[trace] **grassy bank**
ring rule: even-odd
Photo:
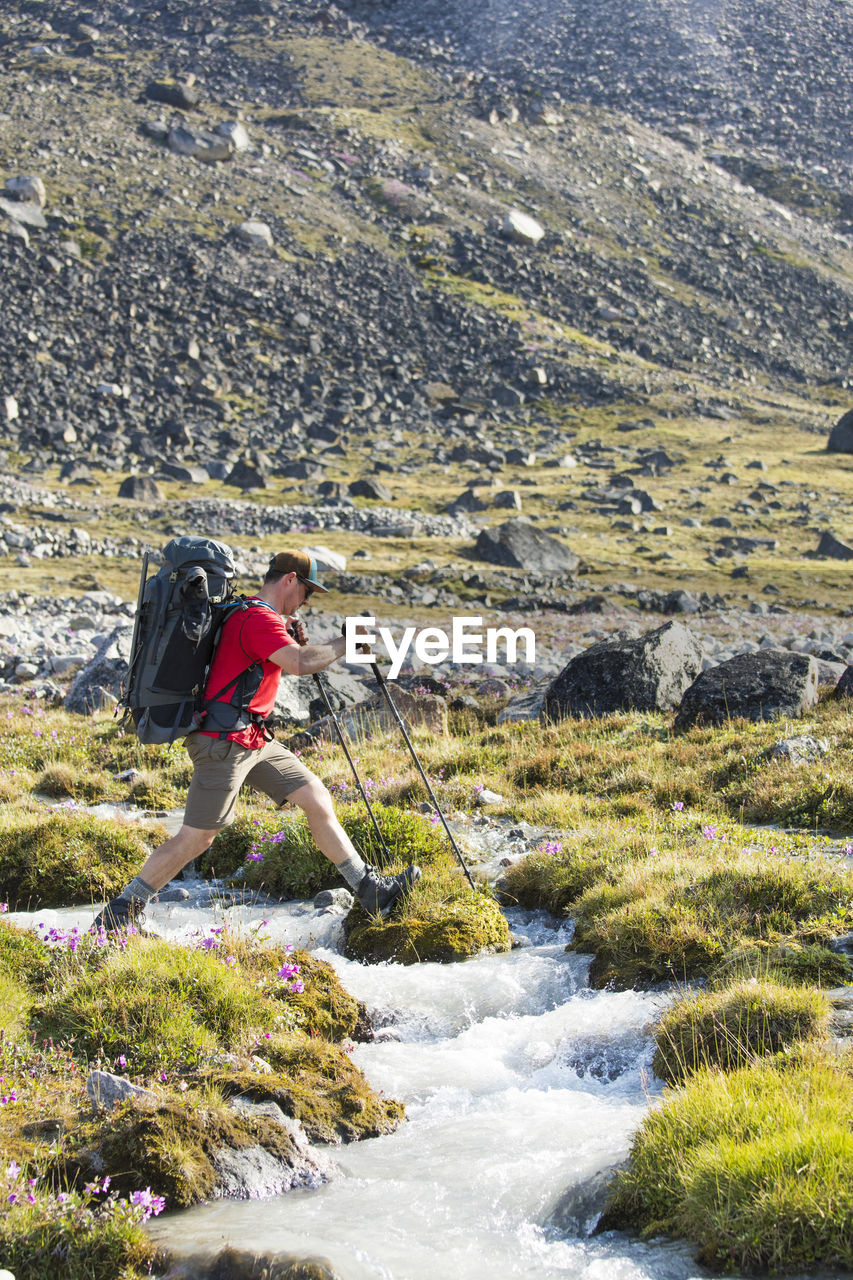
[[[187,1206],[209,1197],[217,1186],[216,1152],[260,1145],[287,1166],[297,1155],[291,1134],[268,1117],[241,1114],[229,1104],[232,1094],[276,1101],[286,1114],[300,1120],[309,1136],[327,1141],[348,1141],[391,1131],[403,1117],[403,1106],[374,1092],[349,1058],[350,1039],[367,1031],[365,1009],[342,989],[331,967],[313,956],[213,928],[188,948],[134,935],[95,939],[54,929],[40,939],[5,922],[0,923],[0,1005],[4,1019],[0,1050],[0,1144],[5,1192],[0,1202],[0,1254],[19,1280],[116,1280],[147,1276],[156,1254],[141,1224],[163,1208]],[[112,1109],[93,1107],[84,1085],[93,1067],[109,1072],[145,1090]]]

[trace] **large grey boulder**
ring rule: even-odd
[[[815,556],[844,560],[853,560],[853,548],[837,538],[830,532],[824,531],[821,535],[818,545],[814,553]]]
[[[66,697],[64,707],[68,712],[87,715],[95,711],[114,704],[119,696],[122,683],[127,673],[133,629],[131,624],[118,624],[100,646],[93,660],[79,672],[72,684]]]
[[[853,408],[840,418],[831,431],[827,444],[827,451],[832,452],[853,453]]]
[[[570,717],[584,718],[625,710],[670,710],[678,705],[684,692],[700,672],[703,654],[700,643],[680,622],[672,621],[637,638],[614,637],[595,644],[571,660],[546,691],[542,719],[552,720]]]
[[[271,722],[273,727],[291,724],[307,725],[312,720],[311,703],[318,698],[318,687],[312,676],[294,677],[284,675],[280,683]],[[342,702],[347,706],[359,704],[372,692],[360,679],[344,669],[331,669],[323,672],[322,679],[330,694],[332,705],[338,707]]]
[[[520,568],[536,572],[572,572],[579,566],[579,557],[555,537],[544,533],[522,518],[507,521],[496,527],[483,530],[478,537],[474,552],[482,561],[503,566]]]
[[[754,721],[765,721],[800,716],[817,701],[820,669],[812,656],[783,650],[767,649],[738,655],[702,673],[685,692],[675,719],[675,729],[682,730],[697,724],[720,724],[731,718],[740,717]]]
[[[130,475],[123,480],[118,491],[118,496],[136,501],[152,503],[158,503],[164,501],[164,495],[158,484],[150,475]]]

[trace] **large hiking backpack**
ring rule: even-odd
[[[153,577],[148,578],[149,554],[145,552],[130,659],[120,704],[126,707],[135,724],[137,736],[144,743],[167,744],[192,731],[220,627],[230,611],[235,571],[233,552],[225,544],[205,537],[176,537],[163,550],[163,565]]]

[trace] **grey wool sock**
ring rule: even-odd
[[[347,884],[351,889],[356,890],[367,869],[365,864],[358,854],[354,853],[347,858],[343,863],[337,865],[337,869]]]
[[[140,877],[136,876],[121,892],[119,896],[121,898],[145,906],[157,891]]]

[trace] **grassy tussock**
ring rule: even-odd
[[[0,926],[0,1003],[6,1022],[0,1041],[0,1148],[2,1168],[20,1166],[11,1181],[35,1187],[35,1207],[8,1203],[0,1214],[0,1240],[8,1245],[2,1259],[22,1257],[17,1240],[28,1230],[36,1241],[51,1240],[78,1270],[37,1271],[22,1261],[23,1276],[59,1275],[98,1280],[120,1275],[135,1280],[134,1258],[147,1260],[150,1252],[134,1252],[133,1220],[124,1218],[124,1235],[115,1228],[129,1199],[150,1189],[173,1205],[189,1205],[209,1196],[218,1182],[213,1157],[224,1146],[238,1148],[259,1144],[286,1161],[292,1152],[291,1134],[264,1118],[238,1116],[227,1102],[232,1094],[275,1100],[320,1140],[347,1141],[392,1131],[404,1117],[403,1106],[374,1092],[349,1056],[349,1037],[366,1032],[365,1008],[342,988],[331,966],[317,957],[266,944],[262,938],[213,930],[192,949],[138,936],[99,943],[97,939],[54,936],[50,945],[3,922]],[[92,1065],[124,1075],[147,1088],[150,1096],[93,1115],[83,1084]],[[93,1251],[91,1264],[63,1242],[74,1226]],[[113,1182],[111,1208],[88,1185],[107,1173]]]
[[[148,854],[138,826],[116,821],[107,821],[72,811],[52,811],[24,806],[6,806],[0,813],[0,894],[12,909],[92,904],[113,896],[124,886]]]
[[[687,857],[680,853],[657,854],[610,867],[605,877],[581,894],[573,908],[578,920],[573,947],[596,955],[591,976],[596,985],[643,985],[664,979],[684,980],[711,974],[733,948],[750,940],[793,938],[808,942],[827,942],[833,932],[843,931],[853,920],[849,877],[816,858],[800,861],[769,854],[694,846]]]
[[[428,872],[385,921],[369,916],[356,905],[345,921],[345,953],[349,958],[371,962],[392,961],[405,964],[427,961],[450,963],[484,951],[500,952],[510,950],[511,938],[506,920],[489,889],[484,886],[474,893],[447,854],[429,866]]]
[[[821,993],[801,987],[784,986],[771,981],[752,978],[730,984],[721,989],[685,998],[669,1009],[655,1027],[656,1052],[653,1064],[656,1075],[670,1083],[677,1083],[701,1067],[716,1065],[725,1070],[732,1070],[789,1048],[796,1043],[826,1034],[830,1012],[829,1004]]]
[[[702,1069],[647,1117],[634,1142],[628,1167],[617,1175],[606,1220],[607,1226],[629,1226],[649,1236],[663,1232],[687,1238],[698,1246],[700,1260],[710,1266],[752,1273],[848,1269],[853,1265],[853,1194],[849,1174],[853,1148],[853,1092],[848,1071],[814,1056],[797,1063],[775,1061],[727,1073]]]

